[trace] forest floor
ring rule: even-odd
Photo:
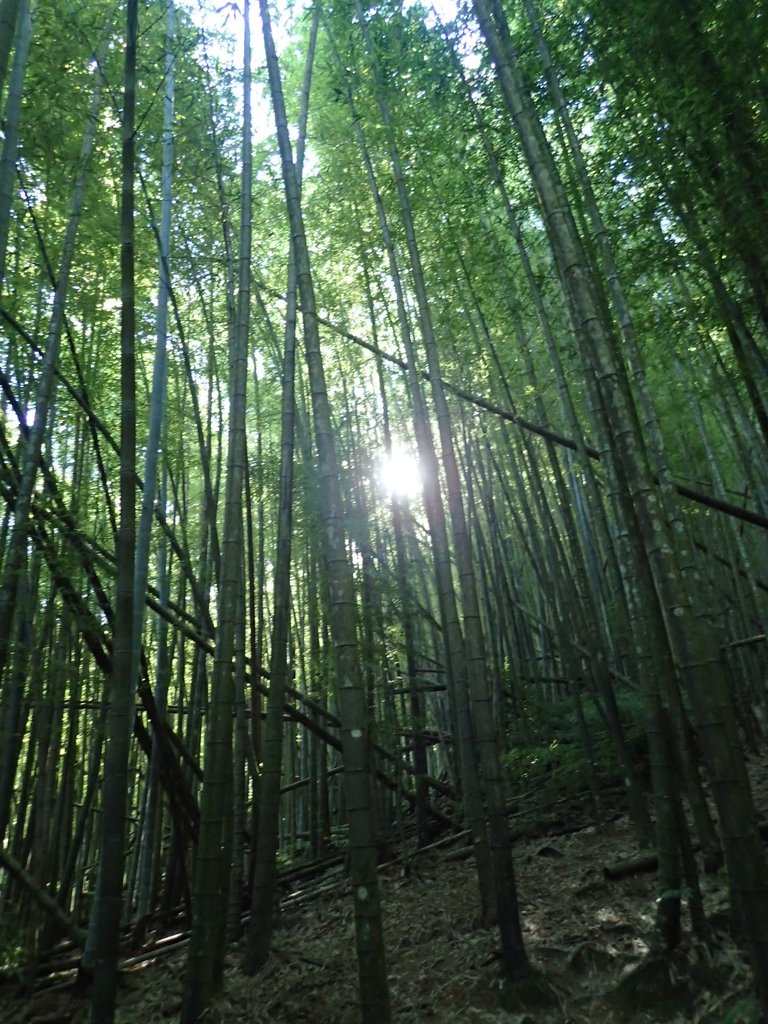
[[[499,980],[497,930],[480,925],[474,863],[453,843],[385,865],[380,873],[394,1022],[401,1024],[441,1022],[524,1024],[690,1024],[753,1024],[756,1018],[749,992],[749,968],[727,928],[728,893],[725,872],[700,876],[713,935],[707,947],[688,935],[674,959],[661,965],[648,959],[654,919],[655,875],[641,872],[612,882],[605,877],[603,867],[638,855],[627,819],[617,810],[614,820],[600,829],[579,826],[585,807],[575,800],[559,802],[539,824],[539,834],[515,843],[516,874],[526,943],[532,961],[544,974],[550,1004],[503,1009]],[[339,866],[286,894],[270,961],[255,979],[241,974],[237,946],[228,954],[225,990],[209,1020],[220,1024],[355,1024],[360,1020],[350,887]],[[185,964],[185,945],[169,948],[122,967],[117,1024],[163,1024],[178,1017]],[[41,978],[31,992],[5,982],[0,988],[0,1020],[5,1024],[87,1024],[88,999],[75,994],[71,980],[64,977],[55,985]],[[763,815],[768,809],[768,767],[752,764],[756,798]]]

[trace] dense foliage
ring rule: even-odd
[[[658,951],[669,955],[680,941],[683,896],[695,931],[705,933],[692,841],[730,872],[734,917],[750,953],[759,1003],[768,1005],[768,875],[742,754],[765,744],[768,492],[768,269],[765,249],[768,21],[757,2],[521,3],[481,0],[453,7],[352,0],[252,15],[255,53],[243,71],[243,11],[189,4],[0,1],[0,90],[4,113],[0,167],[0,480],[4,503],[0,592],[0,897],[0,967],[27,975],[63,933],[83,947],[82,979],[95,978],[94,1022],[112,1020],[120,922],[139,939],[149,919],[178,910],[193,929],[183,1024],[199,1019],[222,983],[224,950],[253,906],[245,963],[256,971],[269,953],[276,864],[321,858],[348,833],[365,1024],[390,1020],[374,860],[413,819],[413,843],[465,822],[473,832],[482,916],[501,923],[501,976],[508,987],[530,982],[510,855],[508,808],[588,790],[598,824],[606,785],[624,784],[637,842],[659,852]]]

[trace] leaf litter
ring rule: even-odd
[[[700,877],[713,936],[706,946],[687,932],[677,953],[662,961],[651,955],[656,890],[654,874],[644,873],[609,882],[603,875],[604,866],[638,854],[626,816],[605,825],[521,840],[515,844],[515,870],[526,946],[534,966],[544,974],[555,997],[551,1007],[504,1009],[496,928],[482,924],[473,861],[446,848],[411,853],[379,871],[393,1021],[399,1024],[707,1024],[754,1024],[758,1020],[750,994],[750,974],[746,959],[728,930],[726,872]],[[300,901],[288,894],[274,934],[271,958],[255,978],[240,972],[240,946],[233,946],[226,958],[224,991],[209,1014],[210,1024],[360,1024],[351,897],[347,880],[331,872],[322,880],[304,885]],[[187,949],[183,946],[122,970],[116,1024],[165,1024],[178,1018]],[[20,992],[7,983],[0,987],[0,1018],[7,1024],[87,1024],[89,1001],[74,994],[71,985]],[[759,807],[768,807],[768,769],[755,770],[755,794]],[[578,816],[584,809],[574,803],[570,814]]]

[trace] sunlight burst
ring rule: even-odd
[[[388,496],[402,500],[411,500],[415,498],[421,493],[422,481],[420,465],[417,456],[405,447],[394,445],[390,453],[381,457],[378,461],[376,476],[379,483]]]

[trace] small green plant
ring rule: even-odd
[[[24,956],[24,936],[19,932],[18,920],[9,914],[1,914],[0,919],[0,978],[7,979],[12,979],[18,976],[23,966]]]
[[[761,1011],[754,997],[747,997],[749,998],[741,999],[730,1008],[723,1019],[723,1024],[760,1024],[763,1019]]]
[[[531,795],[539,805],[586,790],[589,783],[589,765],[582,745],[572,702],[568,700],[530,702],[525,709],[529,735],[536,737],[533,743],[521,743],[519,737],[512,737],[504,759],[513,785],[524,795]],[[593,702],[584,700],[584,717],[593,748],[596,772],[603,780],[621,773],[614,746],[606,730],[604,722]],[[624,723],[626,739],[631,749],[642,747],[644,740],[642,709],[637,694],[627,693],[618,698],[620,712]]]
[[[535,796],[536,801],[545,803],[581,791],[587,783],[587,766],[580,748],[554,740],[548,745],[513,749],[505,757],[512,781],[525,793]]]

